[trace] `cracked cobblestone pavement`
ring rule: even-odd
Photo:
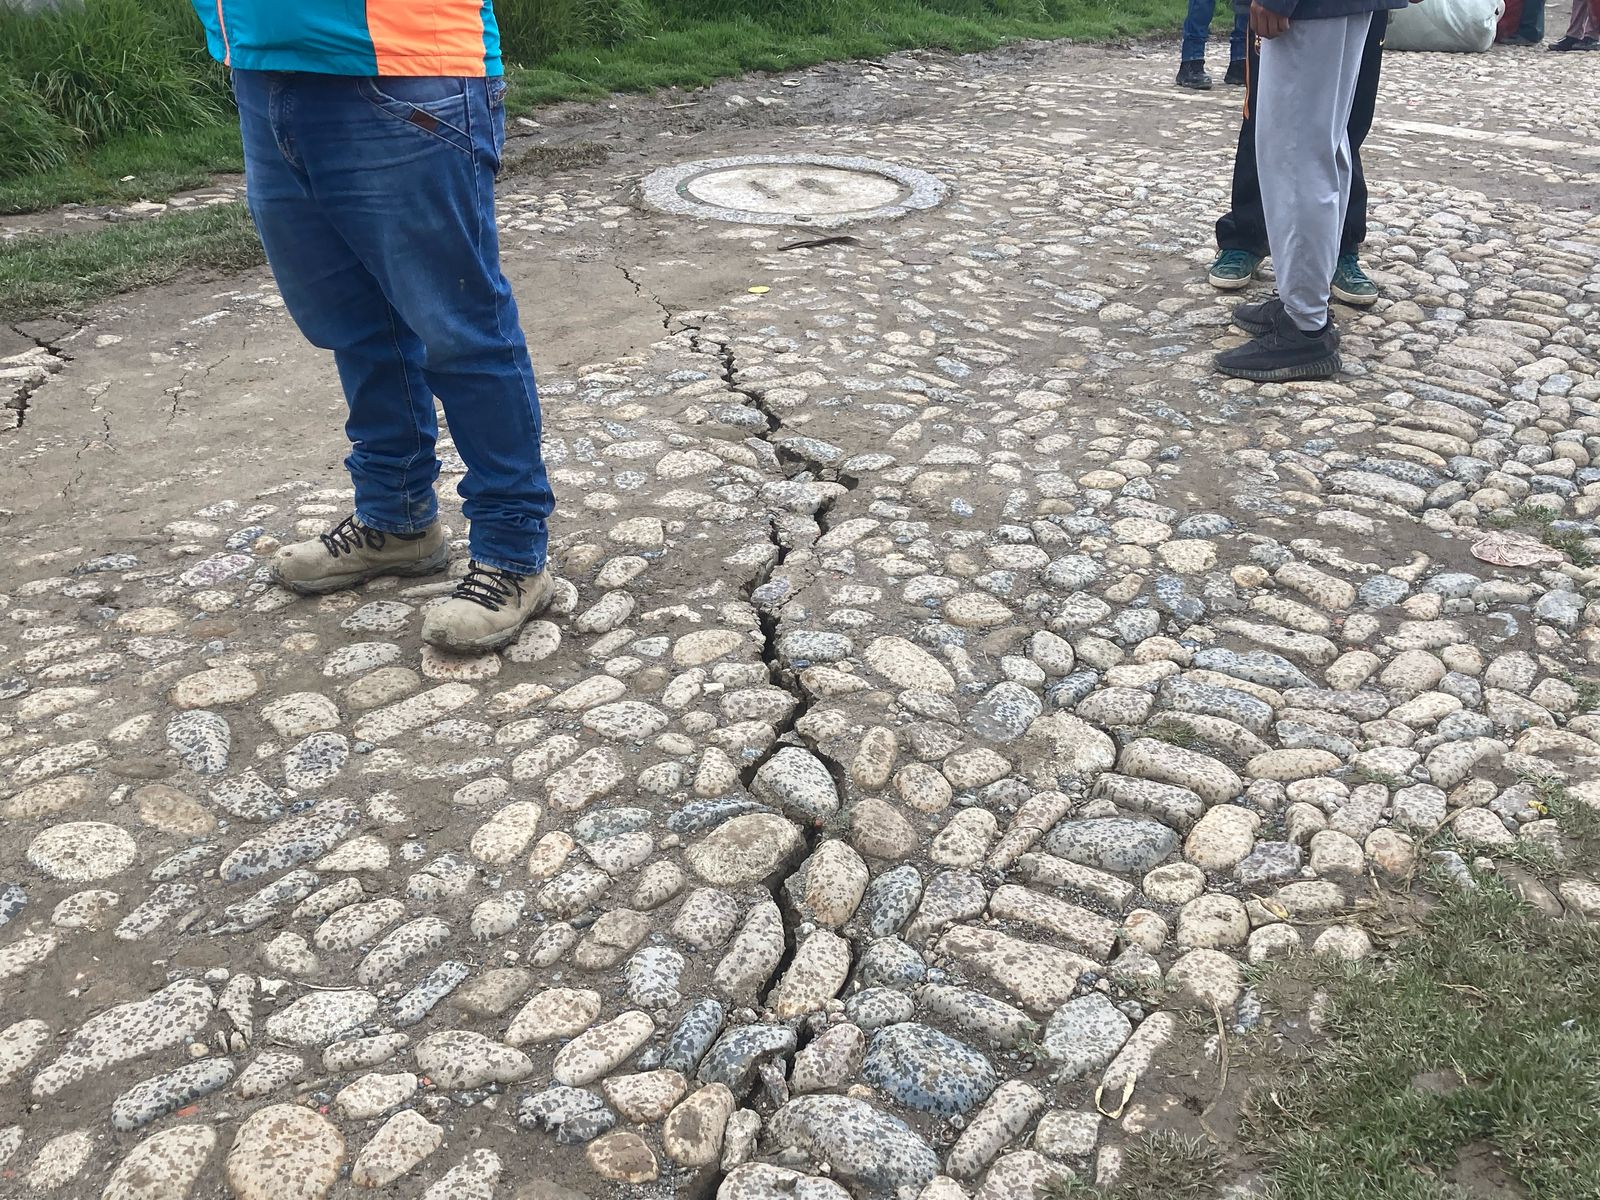
[[[1340,311],[1351,373],[1327,386],[1252,387],[1212,376],[1209,356],[1231,342],[1225,301],[1202,282],[1230,159],[1238,93],[1173,91],[1171,47],[1116,51],[1052,46],[972,59],[911,56],[718,87],[686,110],[643,99],[542,117],[551,145],[601,146],[606,160],[503,181],[504,246],[541,370],[562,579],[555,608],[501,656],[447,659],[419,646],[421,613],[449,584],[390,580],[311,602],[269,586],[265,557],[347,510],[332,367],[297,338],[266,275],[180,284],[0,334],[5,555],[0,574],[0,1194],[294,1200],[379,1194],[440,1200],[688,1196],[1011,1200],[1061,1172],[1112,1175],[1131,1130],[1157,1126],[1175,1102],[1159,1081],[1188,1013],[1244,1030],[1263,1018],[1245,966],[1288,954],[1369,955],[1361,914],[1377,890],[1478,859],[1548,911],[1600,919],[1595,866],[1566,851],[1546,779],[1580,805],[1600,806],[1594,657],[1600,652],[1600,472],[1600,130],[1582,55],[1391,56],[1368,158],[1374,194],[1367,261],[1386,298],[1369,312]],[[929,170],[952,189],[938,210],[847,230],[853,242],[782,250],[802,234],[647,214],[631,198],[648,168],[692,157],[798,150],[876,156]],[[1541,881],[1509,860],[1521,849],[1556,865]]]

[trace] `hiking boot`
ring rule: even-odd
[[[1307,333],[1299,330],[1280,303],[1276,318],[1267,332],[1247,344],[1219,354],[1215,360],[1216,369],[1224,375],[1260,382],[1282,382],[1333,378],[1341,369],[1337,334],[1330,320],[1319,333]]]
[[[1248,286],[1254,279],[1264,257],[1244,250],[1230,249],[1219,253],[1209,270],[1208,279],[1212,286],[1225,291],[1239,290]]]
[[[1195,90],[1210,90],[1212,86],[1212,79],[1206,71],[1203,60],[1188,60],[1180,63],[1180,68],[1177,74],[1176,81],[1179,86]]]
[[[1231,61],[1225,73],[1224,81],[1226,85],[1237,86],[1246,86],[1248,79],[1246,62],[1242,59]]]
[[[421,635],[424,642],[443,649],[466,653],[496,650],[513,642],[527,622],[545,609],[551,597],[551,582],[548,570],[532,575],[520,575],[472,562],[449,599],[427,610]]]
[[[1236,306],[1232,313],[1232,323],[1252,337],[1262,337],[1271,331],[1284,311],[1283,301],[1276,293],[1271,298],[1262,302]]]
[[[444,571],[449,557],[442,527],[438,522],[415,534],[390,534],[363,526],[353,514],[319,537],[283,547],[275,555],[269,568],[275,582],[300,595],[320,595],[346,589],[382,575],[421,576]]]
[[[1331,282],[1331,291],[1333,296],[1348,305],[1359,307],[1369,306],[1379,298],[1379,288],[1363,271],[1356,253],[1341,254],[1337,261],[1336,270]]]

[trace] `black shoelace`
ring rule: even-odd
[[[334,558],[365,548],[381,550],[385,542],[385,535],[380,531],[362,526],[353,515],[341,522],[326,534],[319,535],[330,556]]]
[[[507,600],[514,596],[520,598],[523,592],[523,576],[493,568],[482,566],[474,561],[469,564],[469,570],[457,585],[453,593],[453,598],[467,600],[493,611],[499,611]]]

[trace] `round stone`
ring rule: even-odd
[[[344,1153],[344,1138],[330,1121],[309,1108],[293,1104],[278,1104],[258,1110],[242,1123],[227,1159],[227,1180],[238,1200],[325,1200],[336,1183]]]
[[[754,813],[732,818],[687,851],[686,860],[697,875],[713,884],[732,887],[743,886],[764,879],[800,853],[804,845],[800,832],[792,823],[774,814]]]
[[[105,1189],[103,1200],[162,1200],[169,1197],[187,1197],[205,1169],[217,1141],[216,1132],[208,1126],[167,1128],[154,1134],[134,1148],[113,1173]]]
[[[55,826],[40,833],[29,846],[26,857],[32,865],[52,878],[63,882],[78,883],[104,879],[119,874],[133,864],[137,856],[137,846],[132,836],[118,826],[100,822],[72,822]]]
[[[993,1065],[978,1051],[931,1027],[910,1021],[880,1029],[873,1037],[864,1063],[863,1076],[906,1107],[947,1117],[971,1111],[987,1097],[998,1081]]]

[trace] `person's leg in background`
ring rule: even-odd
[[[1571,18],[1566,34],[1559,40],[1551,44],[1549,50],[1559,52],[1600,50],[1600,3],[1595,0],[1573,0]]]
[[[1352,168],[1350,189],[1337,262],[1331,289],[1334,296],[1346,304],[1365,307],[1379,298],[1379,289],[1360,267],[1359,252],[1367,237],[1368,190],[1364,176],[1360,151],[1372,124],[1380,81],[1384,43],[1388,21],[1387,10],[1372,14],[1372,22],[1365,41],[1347,128]]]
[[[1522,8],[1521,18],[1514,36],[1508,40],[1509,44],[1533,46],[1543,42],[1545,31],[1545,0],[1524,0]]]
[[[1196,90],[1208,90],[1212,85],[1212,80],[1205,70],[1205,52],[1215,8],[1215,0],[1189,0],[1183,28],[1179,69],[1176,81],[1178,85]]]
[[[1338,342],[1329,314],[1330,290],[1348,198],[1352,171],[1347,128],[1371,14],[1293,22],[1285,33],[1263,44],[1256,119],[1256,147],[1266,224],[1277,275],[1279,298],[1261,305],[1246,306],[1235,314],[1235,322],[1257,337],[1246,345],[1217,356],[1217,366],[1223,373],[1261,381],[1325,378],[1339,371]]]
[[[1239,290],[1251,284],[1268,250],[1265,216],[1262,207],[1255,148],[1255,116],[1259,83],[1259,38],[1247,34],[1247,82],[1244,115],[1238,136],[1232,174],[1231,207],[1216,223],[1218,254],[1209,271],[1208,280],[1220,290]]]
[[[1235,86],[1245,86],[1248,81],[1247,59],[1252,35],[1249,29],[1249,8],[1242,9],[1235,7],[1234,23],[1230,36],[1230,61],[1224,79],[1225,84]]]
[[[380,574],[421,575],[444,570],[448,554],[438,524],[434,486],[439,470],[433,400],[422,375],[422,345],[389,305],[376,278],[363,265],[314,197],[289,124],[296,76],[237,70],[234,76],[246,162],[247,200],[287,311],[310,343],[333,352],[348,406],[346,432],[351,448],[346,462],[355,490],[354,514],[317,539],[284,547],[271,564],[278,582],[305,595],[344,589]]]

